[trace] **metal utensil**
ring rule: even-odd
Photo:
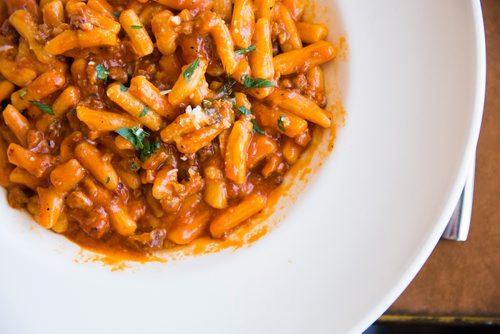
[[[474,184],[475,166],[475,158],[469,170],[465,185],[456,207],[445,230],[442,235],[443,239],[458,241],[465,241],[467,238],[470,226],[472,209]]]

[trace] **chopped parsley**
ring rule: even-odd
[[[55,114],[51,107],[51,106],[48,105],[38,101],[32,100],[31,103],[37,107],[43,112],[50,115],[54,116]]]
[[[105,67],[101,64],[97,64],[95,67],[96,72],[97,74],[97,78],[104,81],[105,80],[109,77],[108,76],[109,73]]]
[[[117,133],[121,136],[126,139],[133,144],[135,149],[137,150],[141,150],[145,147],[143,143],[149,135],[150,134],[142,129],[142,128],[135,126],[131,128],[121,128],[115,131]]]
[[[253,132],[256,133],[263,135],[265,134],[265,131],[261,129],[256,120],[255,119],[251,120],[251,121],[253,125]]]
[[[108,176],[106,180],[106,184],[108,184],[110,181],[110,177]]]
[[[260,88],[275,87],[274,83],[268,80],[260,78],[252,78],[247,75],[243,75],[241,79],[242,81],[242,85],[246,88]]]
[[[239,114],[242,115],[248,116],[251,115],[251,111],[244,106],[241,106],[237,107]]]
[[[256,50],[256,46],[254,45],[250,45],[249,47],[241,49],[236,49],[235,52],[237,54],[244,54],[255,51]]]
[[[217,95],[222,97],[223,96],[227,95],[228,96],[232,95],[232,89],[236,82],[233,78],[229,77],[227,81],[218,89],[217,94]]]
[[[77,111],[76,107],[74,107],[70,109],[70,111],[71,113],[76,115]]]
[[[130,28],[133,29],[141,29],[144,27],[140,25],[131,25]]]
[[[277,123],[279,130],[283,132],[285,131],[285,122],[289,121],[288,120],[288,118],[284,115],[280,115],[278,118]]]
[[[143,144],[144,144],[144,147],[140,153],[140,160],[143,161],[151,156],[155,151],[159,149],[161,145],[160,144],[159,142],[154,142],[152,143],[147,140],[145,140]]]
[[[126,85],[120,84],[120,91],[122,92],[126,92],[128,89],[128,87],[124,86]]]
[[[23,89],[19,91],[19,95],[21,98],[25,96],[27,93],[28,92],[24,89]]]
[[[117,133],[121,136],[126,139],[133,144],[135,149],[140,152],[140,156],[141,162],[147,158],[157,150],[161,146],[159,142],[155,142],[151,143],[147,138],[150,134],[141,128],[136,126],[131,128],[121,128],[115,131]]]
[[[119,17],[121,13],[120,11],[113,11],[112,13],[116,18],[120,18]]]
[[[202,108],[204,113],[211,117],[215,122],[219,122],[222,120],[222,116],[221,115],[216,109],[213,104],[211,100],[205,99],[204,99],[201,104]]]
[[[134,171],[136,171],[138,168],[137,164],[133,161],[130,163],[130,168]]]
[[[205,108],[203,109],[205,113],[209,116],[216,122],[220,122],[222,119],[222,118],[221,114],[217,112],[215,108],[211,107],[207,108]]]
[[[146,105],[141,113],[140,112],[139,118],[141,118],[147,115],[148,111],[149,111],[149,107],[147,106]]]
[[[187,66],[183,73],[183,77],[185,78],[186,82],[190,82],[190,80],[195,70],[199,67],[200,61],[199,57],[198,59],[197,57],[191,64]]]

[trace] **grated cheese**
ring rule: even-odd
[[[170,21],[176,25],[180,25],[181,23],[181,18],[178,16],[172,16],[170,19]]]
[[[208,116],[203,112],[201,106],[197,106],[193,108],[189,105],[185,108],[185,113],[189,115],[193,122],[193,124],[197,130],[201,128],[203,123],[206,123],[207,119]]]
[[[4,46],[0,46],[0,52],[6,51],[14,48],[13,46],[9,45],[2,45]]]

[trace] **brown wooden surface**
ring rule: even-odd
[[[467,242],[440,241],[433,253],[417,276],[406,290],[386,313],[386,320],[399,319],[393,315],[417,316],[421,319],[430,319],[424,317],[441,317],[448,316],[484,319],[489,317],[500,320],[500,0],[484,0],[482,3],[486,34],[487,54],[487,88],[485,109],[477,153],[477,158],[474,200],[470,233]],[[411,318],[401,316],[400,320],[407,320]]]

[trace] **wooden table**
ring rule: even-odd
[[[411,284],[380,320],[385,321],[430,321],[447,322],[460,321],[485,323],[492,322],[500,324],[500,0],[484,0],[482,3],[486,34],[487,54],[487,92],[482,127],[477,152],[474,200],[470,233],[467,242],[440,241],[431,256]]]

